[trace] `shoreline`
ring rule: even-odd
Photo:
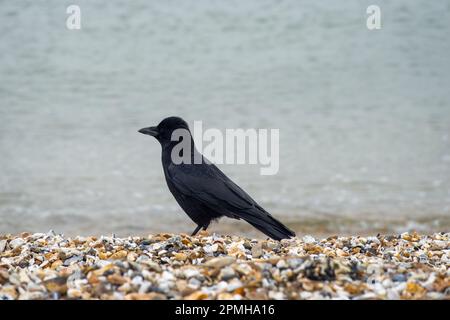
[[[318,239],[308,236],[281,241],[252,239],[235,236],[227,236],[203,232],[194,237],[183,234],[157,234],[144,237],[66,237],[51,232],[45,233],[10,235],[0,235],[0,299],[216,299],[450,299],[450,233],[436,233],[428,236],[415,233],[370,237],[333,237]]]
[[[19,227],[15,221],[16,217],[7,217],[5,223],[0,226],[0,235],[6,233],[19,234],[26,230],[32,233],[47,231],[49,226],[68,237],[74,237],[82,235],[94,236],[109,235],[114,234],[119,237],[137,236],[144,237],[149,234],[168,233],[179,234],[191,232],[196,227],[195,223],[187,220],[185,215],[181,215],[175,218],[171,217],[165,217],[163,222],[151,216],[143,222],[131,221],[113,216],[107,217],[108,221],[112,219],[111,223],[103,224],[106,218],[90,220],[80,216],[59,220],[55,218],[43,219],[36,217],[31,218],[26,217]],[[388,219],[371,218],[359,219],[355,217],[320,216],[313,217],[307,216],[296,218],[281,215],[277,217],[300,237],[304,235],[311,235],[315,237],[324,238],[335,235],[346,237],[356,235],[366,237],[379,234],[400,234],[404,232],[418,232],[422,234],[430,234],[438,232],[450,232],[450,216],[433,216],[425,218],[415,218],[411,217],[407,220],[395,217]],[[223,218],[216,223],[212,223],[208,229],[208,233],[230,234],[248,238],[264,239],[265,235],[244,221]],[[80,221],[84,222],[80,226]]]

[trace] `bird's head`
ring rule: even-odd
[[[155,137],[160,143],[167,143],[171,141],[172,135],[173,132],[178,129],[184,129],[189,131],[189,127],[187,123],[182,118],[178,117],[169,117],[162,120],[157,126],[153,126],[140,129],[138,132]]]

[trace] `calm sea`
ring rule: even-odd
[[[418,231],[433,232],[450,231],[450,3],[446,1],[377,1],[382,13],[382,30],[369,31],[366,27],[366,11],[369,1],[210,1],[202,0],[164,1],[16,1],[0,2],[0,233],[53,230],[70,234],[146,234],[156,232],[191,232],[195,226],[180,209],[165,186],[160,160],[160,145],[155,141],[136,132],[141,127],[157,124],[164,116],[178,115],[189,121],[202,120],[204,128],[280,128],[280,170],[276,176],[260,176],[259,166],[221,165],[222,169],[269,211],[301,233],[330,234]],[[81,30],[71,31],[66,28],[66,6],[77,3],[81,9]],[[222,221],[213,231],[257,235],[244,224]]]

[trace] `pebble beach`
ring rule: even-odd
[[[114,236],[90,237],[67,237],[51,232],[45,233],[24,233],[17,235],[0,235],[0,300],[31,299],[125,299],[129,300],[178,299],[196,300],[209,299],[450,299],[450,233],[439,233],[428,235],[412,233],[366,237],[355,236],[349,237],[332,236],[322,239],[306,236],[280,241],[253,239],[202,232],[194,237],[183,234],[159,234],[142,237],[119,238]]]

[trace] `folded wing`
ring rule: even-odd
[[[197,164],[193,165],[183,164],[178,165],[170,164],[167,169],[169,177],[178,191],[185,195],[196,199],[212,210],[219,212],[229,217],[239,219],[243,219],[265,234],[274,239],[279,240],[295,236],[295,233],[289,229],[273,217],[253,200],[250,196],[224,174],[214,164]]]

